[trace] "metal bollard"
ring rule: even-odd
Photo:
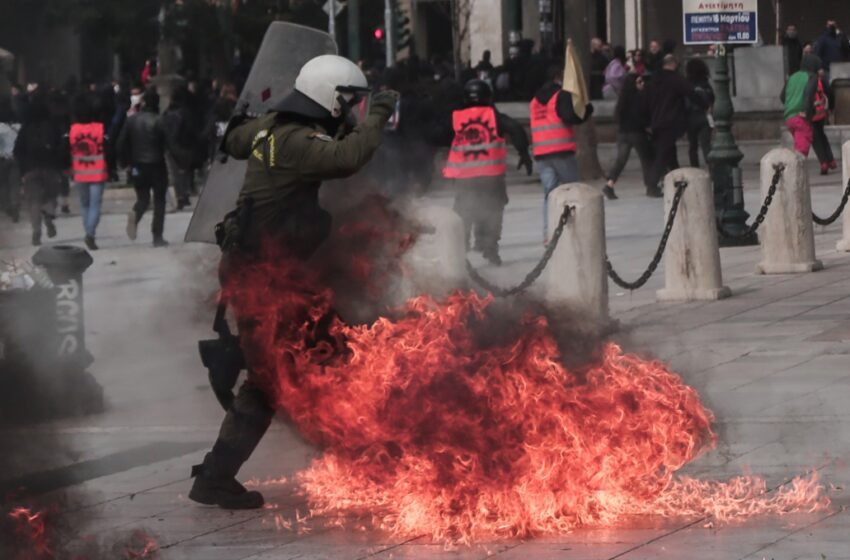
[[[68,245],[44,246],[36,252],[32,259],[34,264],[45,268],[56,289],[56,326],[57,336],[56,358],[60,367],[81,371],[91,364],[93,360],[85,345],[85,334],[82,274],[92,264],[93,260],[89,253],[84,249]]]
[[[666,247],[664,256],[665,276],[665,287],[656,292],[657,301],[684,301],[721,299],[731,296],[731,290],[722,284],[722,277],[712,185],[710,175],[705,171],[693,168],[683,168],[669,173],[664,180],[665,218],[669,215],[676,189],[676,182],[683,181],[687,182]]]
[[[546,270],[545,295],[547,302],[569,306],[589,314],[600,322],[608,322],[608,282],[605,264],[606,246],[603,197],[600,191],[583,183],[571,183],[557,188],[549,194],[549,234],[550,238],[565,207],[570,206],[573,210]]]
[[[773,202],[768,212],[760,233],[762,260],[757,266],[757,271],[762,274],[778,274],[808,272],[819,270],[823,267],[821,262],[815,258],[813,227],[810,193],[804,158],[797,153],[784,148],[776,148],[765,155],[761,161],[761,193],[763,197],[767,195],[774,173],[774,165],[780,163],[785,165],[784,172],[777,187]]]
[[[837,242],[836,250],[846,252],[850,251],[850,209],[846,209],[843,213],[842,219],[843,235],[842,239]],[[842,146],[842,185],[845,186],[850,178],[850,141],[846,141]]]

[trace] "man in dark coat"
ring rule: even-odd
[[[677,72],[678,62],[674,55],[670,54],[664,56],[661,71],[651,80],[648,97],[648,107],[655,157],[648,179],[651,186],[647,190],[647,196],[662,197],[658,184],[669,170],[679,168],[676,150],[676,140],[686,132],[688,120],[686,106],[687,99],[695,106],[704,110],[707,108],[705,99],[697,93],[693,85]]]
[[[799,38],[796,25],[791,24],[787,26],[786,30],[781,41],[785,51],[788,74],[791,75],[799,71],[802,58],[803,47]]]

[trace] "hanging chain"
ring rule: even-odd
[[[687,181],[678,181],[674,184],[676,189],[663,233],[656,251],[647,268],[639,278],[633,282],[625,281],[614,269],[607,255],[605,263],[608,275],[615,284],[625,289],[632,290],[638,289],[646,283],[655,271],[662,257],[677,214],[678,208],[685,189],[688,185]]]
[[[839,205],[835,211],[827,218],[822,218],[813,212],[812,213],[812,218],[814,222],[820,225],[829,225],[835,222],[842,213],[850,196],[850,179],[848,181],[843,194]]]
[[[521,283],[514,287],[505,289],[491,283],[480,275],[480,274],[467,259],[466,263],[467,271],[474,282],[498,297],[505,297],[517,294],[524,291],[536,281],[540,276],[550,260],[561,237],[570,215],[575,208],[572,206],[565,206],[554,231],[552,238],[547,246],[541,259],[527,275]]]
[[[717,229],[719,234],[723,237],[729,239],[739,239],[749,237],[754,234],[759,227],[764,221],[769,208],[772,202],[779,182],[785,169],[785,163],[776,163],[774,166],[774,173],[770,187],[758,214],[750,226],[740,233],[733,233],[725,230],[720,220],[717,220]]]

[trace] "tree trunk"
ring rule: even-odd
[[[589,48],[591,36],[590,31],[590,11],[589,0],[564,0],[564,4],[566,36],[571,39],[582,66],[586,81],[590,76],[591,59]],[[580,176],[584,180],[591,180],[603,177],[604,173],[598,158],[597,147],[597,137],[592,116],[586,123],[575,127],[576,137],[578,147],[577,154]]]

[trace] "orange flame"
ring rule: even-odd
[[[49,544],[46,532],[45,516],[45,512],[41,511],[33,513],[30,508],[22,507],[17,507],[10,511],[9,516],[17,522],[16,532],[25,538],[29,543],[35,558],[53,558],[53,552]]]
[[[721,521],[758,514],[825,509],[830,503],[814,475],[770,493],[760,477],[739,477],[727,482],[703,482],[686,477],[674,478],[674,472],[716,444],[712,417],[696,393],[662,363],[625,353],[615,343],[606,344],[599,359],[578,371],[566,368],[546,317],[528,314],[516,334],[501,343],[483,343],[476,332],[488,328],[486,311],[492,300],[472,293],[457,293],[440,302],[426,296],[411,299],[395,318],[380,317],[370,325],[348,326],[333,313],[333,295],[319,273],[301,263],[278,258],[243,268],[226,283],[224,292],[234,306],[254,373],[305,438],[325,448],[325,454],[297,477],[310,502],[312,516],[372,518],[374,525],[397,536],[430,534],[435,540],[466,543],[492,537],[520,537],[567,532],[583,525],[612,526],[630,515],[709,516]]]

